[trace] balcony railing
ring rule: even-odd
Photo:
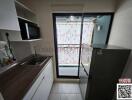
[[[65,66],[63,67],[68,66],[72,66],[70,67],[74,66],[72,67],[78,66],[79,56],[79,51],[80,45],[78,44],[58,44],[58,58],[59,66]]]

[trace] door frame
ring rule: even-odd
[[[73,79],[79,79],[79,75],[80,63],[81,49],[82,36],[83,30],[83,17],[85,16],[89,16],[104,15],[111,15],[111,19],[108,31],[108,33],[106,41],[106,46],[108,43],[109,39],[112,25],[114,14],[114,12],[95,12],[91,13],[52,13],[53,21],[53,30],[54,42],[55,54],[56,68],[56,74],[57,78],[69,78],[67,79],[73,78],[71,79],[75,78]],[[82,16],[81,26],[80,37],[80,42],[79,55],[78,70],[78,75],[76,76],[61,76],[59,75],[58,60],[58,54],[57,41],[57,37],[56,22],[56,16],[71,16],[69,15],[78,16]]]
[[[78,75],[76,76],[60,76],[59,74],[58,61],[58,54],[57,41],[57,36],[56,23],[56,16],[71,16],[69,15],[78,16],[82,16],[82,14],[80,13],[55,13],[51,14],[53,15],[53,24],[54,36],[54,40],[55,52],[56,66],[56,72],[57,78],[73,78],[71,79],[75,78],[73,79],[79,79],[79,64],[78,67]],[[80,51],[79,53],[79,59],[80,57]],[[78,64],[80,62],[79,60]],[[81,34],[80,33],[80,35],[81,35]],[[81,42],[80,43],[81,45]],[[80,47],[79,48],[80,50]]]

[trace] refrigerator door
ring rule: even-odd
[[[108,49],[95,49],[94,52],[92,62],[93,62],[93,66],[91,63],[91,68],[90,70],[95,78],[106,78],[104,79],[112,78],[112,79],[116,77],[117,78],[118,76],[119,78],[122,73],[128,58],[130,51],[131,50],[120,50],[114,49],[116,50]]]
[[[87,99],[90,100],[112,100],[114,94],[116,90],[116,83],[117,83],[119,78],[120,78],[123,71],[125,65],[127,61],[130,51],[128,50],[119,50],[103,49],[94,49],[93,51],[93,55],[91,63],[90,71],[89,74],[92,75],[91,79],[88,80],[88,87],[90,87],[90,88],[87,93]]]
[[[84,69],[82,64],[80,64],[80,71],[79,75],[80,79],[80,88],[83,99],[84,100],[85,100],[86,93],[87,89],[88,75],[86,73],[85,69]]]

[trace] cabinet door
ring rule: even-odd
[[[41,82],[33,97],[32,100],[48,100],[48,91],[47,93],[48,89],[47,86],[48,82],[46,82],[45,75]]]
[[[45,70],[45,74],[37,90],[36,91],[36,92],[33,97],[32,100],[48,100],[48,95],[49,97],[50,92],[53,82],[53,75],[52,64],[52,60],[50,60],[47,65],[48,66],[44,66],[46,67]]]
[[[20,30],[17,17],[15,6],[14,0],[0,0],[0,29],[9,30],[15,30],[19,31]]]
[[[53,67],[52,63],[53,65],[52,60],[50,60],[46,68],[47,68],[45,71],[45,79],[47,83],[48,93],[49,94],[52,87],[53,81]]]
[[[47,100],[48,97],[53,83],[53,72],[52,59],[50,59],[46,65],[43,67],[45,68],[42,72],[38,78],[34,83],[23,99],[24,100]]]

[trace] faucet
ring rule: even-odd
[[[34,54],[37,59],[37,55],[36,46],[34,46]]]

